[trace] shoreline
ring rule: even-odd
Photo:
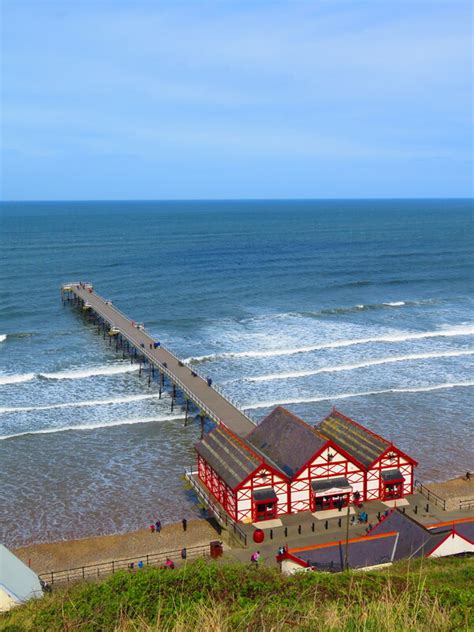
[[[161,533],[152,533],[149,528],[128,532],[124,534],[115,534],[92,536],[84,538],[26,545],[12,549],[13,553],[37,573],[44,573],[116,560],[139,557],[147,554],[162,553],[193,546],[208,545],[211,540],[216,540],[219,536],[207,519],[194,519],[187,522],[187,529],[185,533],[181,522],[168,524],[162,527]]]
[[[31,544],[17,547],[12,551],[36,572],[41,573],[128,558],[133,558],[148,554],[163,553],[187,547],[206,545],[212,540],[220,539],[217,532],[207,519],[202,518],[187,520],[187,529],[184,533],[181,522],[166,524],[159,533],[152,533],[149,528],[141,529],[120,534],[99,535],[82,538]],[[456,502],[460,499],[474,499],[474,477],[468,480],[461,476],[438,483],[428,483],[426,488],[447,500]]]

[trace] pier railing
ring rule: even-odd
[[[220,525],[226,528],[234,534],[239,540],[243,546],[247,546],[247,535],[243,530],[211,497],[196,481],[197,472],[192,470],[192,468],[186,468],[184,475],[187,481],[200,500],[213,514]]]
[[[474,499],[465,499],[459,501],[459,509],[462,510],[474,508]]]
[[[122,570],[127,570],[131,572],[136,572],[140,571],[142,567],[149,566],[159,567],[164,565],[167,559],[173,560],[174,564],[186,561],[210,556],[210,544],[197,546],[186,547],[186,560],[181,559],[182,549],[177,549],[164,552],[148,554],[126,558],[95,564],[82,566],[63,570],[46,572],[39,574],[41,580],[51,585],[60,583],[64,583],[101,578]],[[155,537],[159,538],[159,534]]]
[[[200,400],[170,371],[159,362],[159,368],[170,378],[175,382],[177,386],[197,403],[200,408],[216,422],[225,424],[222,419],[217,418],[213,412]],[[214,389],[224,399],[238,410],[250,422],[255,425],[255,421],[248,413],[244,412],[240,403],[224,393],[221,387],[217,384],[213,384],[209,387]],[[194,367],[184,362],[171,351],[167,346],[160,342],[160,347],[175,359],[178,364],[185,366],[206,382],[207,378],[198,370]],[[121,317],[130,322],[130,318],[126,315],[110,301],[106,299],[97,293],[94,295],[115,310]],[[148,359],[151,363],[155,364],[158,362],[145,349],[139,348],[140,353]],[[121,330],[120,335],[136,346],[136,342],[122,331]],[[116,325],[107,318],[101,314],[98,314],[111,325]],[[153,337],[146,330],[142,330],[151,338]]]
[[[446,510],[446,500],[435,493],[428,488],[419,481],[415,479],[415,486],[418,491],[426,497],[428,501],[433,502],[437,506],[439,505],[444,510]]]

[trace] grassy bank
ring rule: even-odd
[[[329,574],[311,573],[285,578],[273,569],[255,569],[242,566],[208,564],[200,561],[178,570],[145,569],[134,574],[119,573],[100,583],[83,584],[57,591],[41,600],[27,604],[0,618],[0,630],[12,632],[25,630],[54,632],[60,630],[109,631],[135,631],[212,632],[236,630],[298,630],[403,631],[474,630],[474,559],[423,560],[412,564],[401,563],[385,570],[366,573]]]

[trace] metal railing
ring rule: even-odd
[[[425,496],[429,502],[433,502],[437,506],[441,506],[446,511],[446,500],[435,493],[428,488],[419,481],[415,479],[415,486],[421,494]]]
[[[214,414],[212,410],[189,389],[169,370],[160,363],[158,363],[160,368],[169,378],[173,380],[180,389],[185,393],[214,421],[225,424],[225,422]],[[254,425],[256,425],[255,421],[252,417],[242,410],[241,404],[224,393],[220,386],[213,384],[209,387],[214,389],[222,398],[239,411],[239,413]],[[207,381],[205,377],[196,369],[183,361],[178,357],[165,345],[160,342],[160,347],[166,351],[179,364],[186,367],[193,372],[203,380]],[[140,347],[140,343],[128,336],[121,330],[120,335],[133,344],[142,355],[146,357],[151,363],[155,364],[158,362],[144,348]],[[125,314],[111,302],[94,291],[95,296],[106,304],[129,323],[130,321],[129,317]],[[117,325],[103,314],[100,310],[94,309],[99,316],[111,326]],[[152,340],[153,339],[146,329],[140,330]],[[77,287],[77,283],[71,287]]]
[[[186,468],[184,475],[186,479],[191,486],[193,490],[204,505],[206,505],[213,514],[220,525],[232,531],[244,546],[247,546],[247,535],[237,523],[222,509],[217,505],[216,501],[212,499],[210,495],[196,482],[195,477],[198,473],[190,468]]]
[[[114,573],[123,570],[135,571],[140,570],[141,566],[153,566],[155,567],[164,565],[167,559],[171,559],[175,564],[181,560],[181,555],[182,549],[125,558],[96,564],[82,566],[63,570],[46,572],[39,574],[40,579],[51,585],[59,583],[65,583],[103,577]],[[190,547],[186,547],[186,561],[210,556],[210,544]]]
[[[461,510],[474,508],[474,499],[465,499],[459,501],[459,509]]]

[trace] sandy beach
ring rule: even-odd
[[[187,525],[187,529],[185,533],[181,523],[165,525],[159,533],[152,533],[148,528],[124,534],[91,537],[82,539],[29,545],[15,549],[14,553],[32,568],[36,573],[43,573],[115,560],[144,556],[148,554],[159,553],[189,547],[208,544],[219,537],[217,533],[210,523],[205,520],[190,520]]]

